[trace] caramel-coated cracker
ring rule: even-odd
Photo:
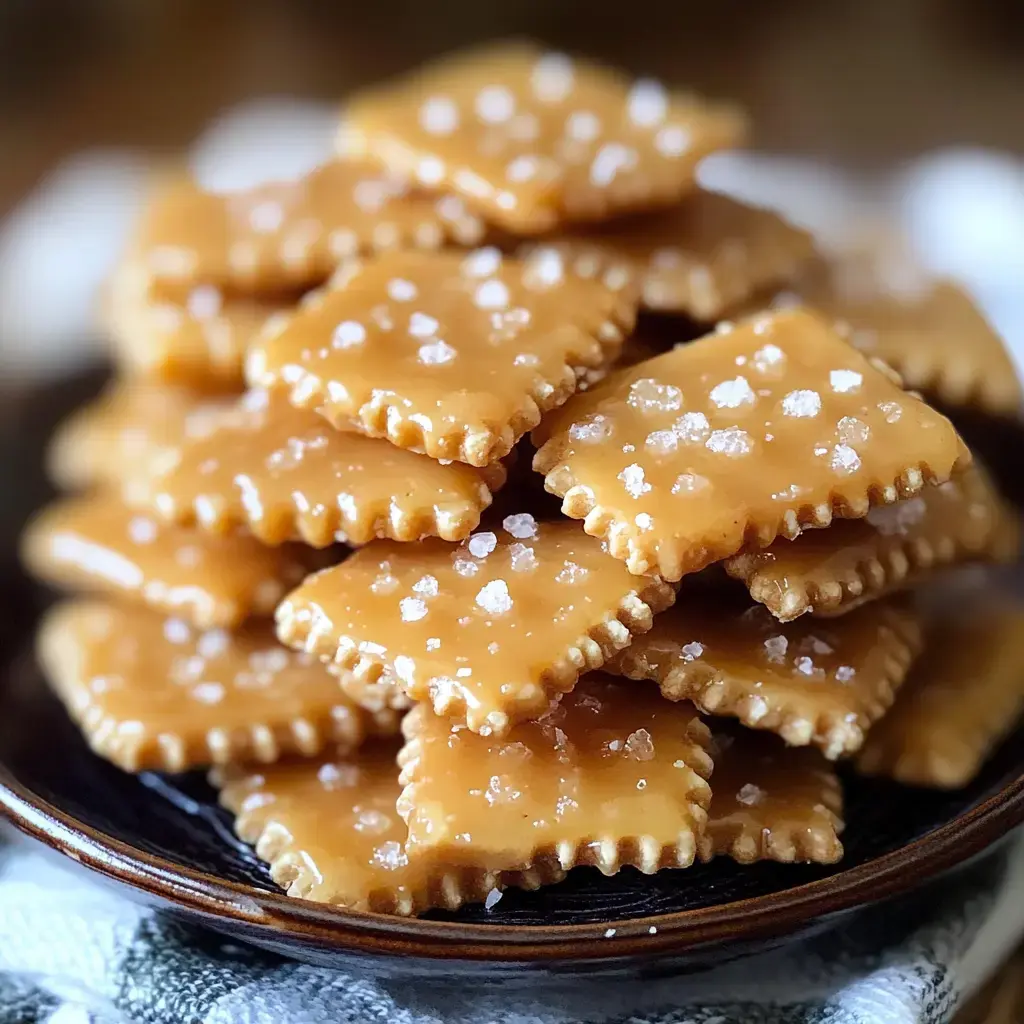
[[[869,726],[887,711],[921,646],[921,629],[915,613],[903,602],[890,599],[873,603],[844,617],[826,622],[804,619],[782,625],[762,607],[734,604],[684,585],[676,606],[656,619],[654,627],[608,663],[607,670],[635,679],[653,679],[670,700],[691,700],[706,714],[734,716],[746,727],[774,732],[794,746],[816,745],[831,759],[859,749]]]
[[[352,424],[364,433],[434,456],[484,466],[508,454],[519,437],[538,423],[542,413],[566,401],[586,370],[601,369],[614,359],[635,318],[635,306],[629,294],[573,276],[554,252],[524,261],[504,257],[489,247],[469,254],[399,252],[386,254],[338,276],[333,286],[309,297],[296,312],[266,331],[251,351],[247,371],[251,385],[289,392],[293,405],[316,409],[336,425]]]
[[[864,519],[835,523],[829,529],[808,531],[793,540],[780,539],[766,549],[737,555],[725,561],[724,569],[747,586],[752,597],[767,606],[776,617],[786,622],[807,612],[821,616],[839,615],[892,589],[910,586],[937,567],[968,561],[1009,561],[1016,555],[1019,540],[1016,514],[1005,505],[986,473],[976,463],[943,484],[925,488],[914,498],[872,509]]]
[[[492,492],[504,483],[506,473],[501,463],[481,469],[457,463],[446,464],[355,433],[338,431],[312,411],[293,408],[283,396],[252,391],[210,423],[203,436],[187,438],[152,466],[148,480],[137,488],[140,502],[170,521],[192,524],[221,535],[243,525],[267,545],[298,539],[318,548],[339,542],[361,545],[379,536],[407,542],[434,535],[454,542],[465,538],[478,524],[481,512],[491,504]]]
[[[388,667],[413,699],[430,701],[438,715],[465,719],[472,730],[501,736],[513,722],[543,711],[552,699],[571,689],[582,672],[600,667],[606,659],[652,625],[652,614],[671,605],[675,591],[657,578],[636,579],[572,522],[536,523],[531,515],[508,516],[498,532],[480,531],[457,548],[434,540],[414,545],[380,542],[364,547],[340,565],[311,576],[277,608],[278,633],[283,642],[335,661],[340,669],[375,679]]]
[[[390,734],[398,729],[395,714],[372,715],[352,705],[339,690],[336,680],[313,658],[281,648],[268,624],[253,624],[231,633],[218,629],[199,632],[179,618],[166,618],[150,610],[94,600],[80,600],[59,605],[46,616],[38,638],[39,655],[48,678],[96,752],[126,770],[180,771],[204,765],[243,761],[271,762],[294,752],[313,757],[331,743],[344,752],[356,748],[368,733]]]
[[[549,416],[533,436],[542,446],[533,463],[549,491],[562,497],[564,514],[585,521],[586,532],[606,540],[611,553],[636,573],[657,572],[671,581],[748,547],[767,547],[779,535],[794,537],[806,528],[827,526],[834,516],[859,519],[873,506],[916,495],[926,483],[946,481],[954,469],[970,461],[970,454],[949,421],[895,383],[809,312],[797,310],[752,319],[614,375]]]
[[[914,282],[912,287],[897,290],[887,287],[884,276],[867,261],[854,259],[830,268],[819,268],[793,290],[774,299],[777,306],[800,300],[836,322],[838,330],[861,352],[881,359],[899,372],[907,386],[924,391],[950,406],[974,406],[998,415],[1019,417],[1024,398],[1018,373],[1005,344],[972,299],[961,287],[952,281]]]
[[[612,70],[525,44],[487,46],[436,62],[395,83],[357,95],[346,107],[338,145],[343,151],[372,156],[411,175],[427,186],[456,191],[493,222],[516,233],[537,234],[566,221],[601,219],[613,213],[669,204],[693,188],[696,164],[711,152],[737,144],[746,132],[743,116],[729,105],[709,103],[691,94],[666,90],[660,83],[647,79],[633,81]]]
[[[1012,729],[1024,707],[1024,607],[1006,595],[998,601],[990,594],[976,595],[971,606],[956,605],[960,612],[942,619],[930,633],[928,647],[891,712],[873,729],[858,760],[858,769],[866,774],[888,776],[904,784],[953,789],[969,784],[1002,738]]]
[[[410,860],[405,849],[407,827],[395,809],[400,791],[394,746],[377,744],[360,749],[358,761],[335,760],[283,763],[253,771],[233,766],[215,772],[213,781],[220,787],[220,802],[236,815],[235,828],[240,838],[256,846],[257,855],[269,864],[272,879],[294,897],[366,911],[411,915],[433,907],[456,908],[466,901],[479,901],[510,883],[536,888],[537,880],[529,873],[500,873],[449,867],[428,856]]]
[[[713,322],[765,289],[793,281],[814,252],[810,234],[790,224],[771,211],[744,204],[724,195],[698,190],[671,209],[609,222],[584,233],[563,235],[542,245],[562,254],[576,273],[585,277],[609,276],[616,282],[625,276],[637,283],[642,307],[653,311],[681,313],[700,321]],[[526,246],[525,252],[537,251],[537,246]]]
[[[93,402],[73,414],[60,426],[51,443],[48,454],[48,467],[51,476],[60,487],[76,489],[97,485],[120,486],[139,477],[168,449],[178,444],[183,436],[202,432],[211,415],[216,415],[231,402],[232,398],[213,396],[182,387],[141,380],[118,380]]]
[[[714,734],[712,750],[713,761],[712,798],[706,829],[698,845],[700,858],[706,862],[716,856],[729,856],[743,865],[759,861],[835,863],[844,856],[839,836],[843,828],[843,800],[841,784],[832,767],[816,751],[788,748],[775,738],[739,730],[734,734]]]
[[[105,303],[104,317],[118,366],[132,375],[204,389],[240,388],[243,382],[244,360],[251,342],[270,319],[291,307],[298,296],[291,294],[244,295],[207,282],[162,292],[160,284],[148,278],[142,266],[127,263],[115,271]]]
[[[712,796],[706,780],[711,773],[710,734],[690,704],[664,702],[653,688],[642,690],[597,674],[586,679],[538,721],[518,724],[505,740],[480,736],[435,716],[422,704],[411,711],[402,724],[407,743],[399,756],[404,788],[397,807],[408,823],[409,858],[433,852],[447,862],[494,870],[531,868],[541,873],[589,864],[610,875],[629,864],[646,873],[692,864]]]
[[[150,516],[126,508],[115,496],[104,493],[56,502],[35,519],[26,532],[23,545],[24,558],[33,573],[58,587],[104,593],[143,602],[158,611],[183,617],[201,628],[234,626],[251,616],[270,616],[285,593],[299,582],[312,566],[308,553],[296,547],[269,548],[246,535],[215,537],[193,529],[164,524]]]
[[[249,291],[312,286],[323,282],[342,261],[377,250],[412,247],[437,248],[449,240],[467,246],[479,243],[484,226],[459,197],[413,193],[408,179],[362,160],[338,159],[319,166],[298,180],[274,182],[235,192],[217,193],[206,191],[191,179],[173,180],[157,191],[146,209],[132,245],[132,256],[153,279],[182,284],[206,283]]]

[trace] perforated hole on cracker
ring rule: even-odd
[[[609,662],[607,670],[636,680],[656,681],[663,695],[672,700],[691,700],[705,713],[735,717],[746,727],[779,733],[790,745],[815,745],[832,759],[859,749],[869,726],[887,711],[921,647],[921,625],[908,603],[892,599],[875,603],[828,623],[806,619],[782,625],[764,609],[706,593],[702,588],[689,592],[685,582],[675,607],[657,617],[654,627]]]
[[[629,293],[576,277],[554,253],[531,260],[504,259],[496,248],[485,248],[466,255],[450,253],[389,253],[352,269],[263,334],[250,353],[247,377],[253,385],[287,393],[295,405],[315,409],[337,425],[350,425],[363,432],[433,456],[483,466],[507,455],[517,440],[540,421],[541,414],[567,400],[585,371],[602,369],[615,358],[635,318],[635,304]]]
[[[503,740],[478,735],[436,717],[424,706],[416,707],[402,723],[407,742],[401,753],[403,791],[397,807],[409,824],[408,850],[438,852],[450,863],[494,869],[531,868],[542,873],[589,863],[609,875],[630,864],[649,874],[663,867],[685,867],[692,863],[712,795],[706,781],[713,767],[708,752],[710,735],[691,705],[665,702],[656,695],[596,674],[583,681],[539,721],[520,724]]]
[[[824,321],[805,311],[797,310],[747,320],[612,376],[549,416],[533,436],[540,447],[533,468],[545,475],[546,489],[562,497],[564,514],[584,521],[586,531],[607,541],[610,552],[637,573],[655,572],[672,581],[747,547],[765,547],[780,535],[794,537],[807,527],[826,527],[834,516],[859,519],[873,507],[917,494],[926,483],[942,482],[971,458],[949,421],[909,393],[837,336]]]
[[[435,63],[394,84],[355,96],[345,108],[338,144],[341,151],[369,155],[416,178],[423,186],[458,191],[490,220],[514,232],[532,234],[548,230],[565,221],[600,219],[612,213],[668,204],[693,188],[695,167],[708,153],[740,143],[746,129],[742,115],[731,106],[706,102],[688,93],[670,91],[652,79],[633,80],[603,67],[526,44],[491,45]]]
[[[315,659],[281,648],[267,624],[253,624],[234,632],[194,630],[182,619],[164,617],[152,611],[95,600],[79,600],[56,606],[43,622],[38,643],[41,662],[54,690],[80,725],[93,750],[128,771],[152,769],[174,772],[238,760],[272,762],[292,752],[314,757],[330,743],[342,750],[354,750],[369,733],[395,733],[398,720],[389,712],[375,716],[354,706],[340,691],[336,682]]]
[[[205,434],[186,438],[151,463],[148,477],[132,489],[132,499],[170,521],[197,525],[219,535],[243,526],[268,545],[297,539],[319,548],[338,542],[363,545],[377,536],[410,541],[433,535],[457,542],[469,535],[507,476],[501,463],[480,469],[457,463],[446,464],[352,432],[339,432],[314,412],[292,407],[282,396],[253,391],[209,421]]]
[[[502,735],[515,721],[543,712],[553,698],[571,689],[582,672],[600,667],[608,657],[651,626],[652,614],[672,604],[674,590],[657,578],[634,578],[574,523],[537,523],[530,515],[508,516],[499,531],[479,531],[458,547],[430,540],[413,545],[376,542],[358,551],[338,566],[310,577],[277,608],[278,636],[286,643],[335,661],[340,669],[376,678],[390,668],[407,694],[417,700],[429,701],[438,714],[466,720],[472,730]]]

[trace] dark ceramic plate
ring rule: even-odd
[[[575,870],[564,883],[533,893],[509,891],[490,912],[479,905],[413,920],[352,913],[284,897],[249,848],[237,840],[202,777],[127,776],[92,755],[55,700],[48,695],[29,656],[20,656],[0,672],[0,808],[19,828],[109,879],[124,883],[139,895],[229,935],[313,962],[391,973],[442,973],[453,968],[491,977],[521,976],[528,965],[546,972],[670,972],[749,952],[798,934],[831,927],[852,909],[911,889],[975,857],[1024,819],[1024,726],[1016,730],[967,790],[950,794],[911,790],[881,781],[846,777],[847,823],[845,860],[834,868],[764,864],[740,868],[728,860],[648,877],[629,869],[608,880],[591,869]],[[22,651],[38,606],[38,596],[11,563],[0,569],[0,652]],[[29,475],[42,461],[34,445],[43,432],[36,422],[0,439],[0,468],[20,467],[14,479],[30,481],[15,497],[38,505]],[[1020,490],[1022,478],[1016,465],[1021,439],[1015,430],[992,441],[987,426],[981,440],[1011,492]]]

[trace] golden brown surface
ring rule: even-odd
[[[296,539],[319,548],[338,542],[363,545],[377,536],[409,541],[432,535],[458,542],[477,526],[481,512],[491,504],[491,490],[503,485],[506,473],[499,463],[482,471],[456,462],[448,465],[355,433],[338,431],[312,411],[293,408],[283,396],[250,391],[234,406],[209,419],[204,435],[186,438],[152,465],[148,481],[137,489],[139,502],[170,521],[193,524],[219,535],[243,526],[268,545]]]
[[[132,258],[153,278],[177,286],[203,284],[256,291],[320,285],[343,260],[377,250],[409,247],[438,248],[449,239],[468,246],[480,242],[484,227],[459,198],[412,193],[408,180],[366,161],[338,159],[321,165],[295,182],[275,182],[232,193],[209,193],[187,178],[168,182],[151,198],[132,244]]]
[[[270,616],[285,593],[302,579],[313,565],[308,552],[293,546],[272,549],[243,534],[215,537],[193,529],[164,524],[147,515],[129,510],[114,495],[99,494],[60,501],[49,507],[30,524],[23,541],[23,556],[32,573],[61,588],[103,593],[143,603],[160,612],[184,617],[200,628],[235,626],[251,616]]]
[[[138,264],[125,264],[115,272],[105,306],[105,319],[115,359],[124,371],[137,376],[209,390],[239,389],[243,382],[244,359],[250,343],[271,317],[293,305],[296,295],[269,294],[258,297],[225,290],[206,282],[180,290],[180,294],[163,294]]]
[[[357,763],[343,760],[286,763],[252,771],[233,766],[214,773],[222,804],[236,814],[236,830],[242,839],[255,845],[258,856],[269,863],[271,876],[290,896],[378,913],[414,914],[435,906],[454,909],[465,901],[483,900],[489,892],[509,884],[536,885],[531,877],[454,869],[430,857],[410,859],[404,850],[407,830],[395,807],[400,791],[393,744],[364,747]]]
[[[139,477],[151,464],[188,434],[202,432],[209,417],[230,403],[233,399],[194,391],[188,388],[142,380],[120,380],[114,382],[93,402],[74,413],[60,426],[49,447],[48,464],[50,475],[59,486],[70,489],[101,485],[120,486]]]
[[[707,861],[716,856],[730,856],[743,865],[760,861],[835,863],[844,856],[839,836],[843,828],[843,799],[841,786],[833,768],[814,751],[789,748],[775,738],[741,731],[713,736],[712,800],[705,833],[698,844],[700,859]]]
[[[791,745],[815,745],[832,759],[861,748],[866,730],[889,708],[922,644],[918,618],[904,602],[878,601],[832,622],[802,620],[782,625],[760,606],[748,607],[713,597],[684,583],[674,607],[656,618],[654,626],[611,661],[607,670],[639,680],[653,680],[670,700],[691,700],[707,714],[732,716],[750,728],[776,732]]]
[[[416,700],[430,701],[438,715],[465,719],[472,730],[502,735],[516,721],[544,711],[551,699],[571,689],[582,672],[600,667],[607,658],[651,626],[653,613],[673,603],[674,590],[659,580],[634,578],[574,523],[537,523],[527,515],[507,517],[497,532],[479,531],[458,548],[433,540],[410,545],[379,541],[358,551],[340,565],[311,576],[278,607],[278,633],[283,642],[336,661],[340,668],[375,680],[385,667],[392,670],[405,691]]]
[[[978,594],[970,607],[959,602],[957,616],[948,616],[931,632],[927,649],[891,712],[873,730],[858,761],[858,768],[866,774],[887,776],[905,784],[954,789],[968,785],[999,741],[1012,728],[1024,707],[1024,679],[1020,670],[1024,660],[1024,608],[1013,598]]]
[[[409,826],[409,851],[432,851],[449,863],[490,869],[567,868],[588,863],[611,875],[628,863],[649,874],[663,867],[684,867],[692,863],[711,797],[706,780],[710,774],[709,733],[690,705],[665,702],[655,693],[597,675],[589,677],[538,721],[518,725],[505,740],[484,737],[440,719],[423,706],[413,709],[402,724],[407,743],[399,757],[404,788],[397,807]]]
[[[671,208],[601,224],[585,232],[562,234],[541,244],[562,253],[580,276],[627,275],[639,285],[641,306],[654,311],[681,313],[698,320],[711,322],[721,318],[762,290],[793,280],[814,251],[811,235],[770,212],[713,192],[696,191]]]
[[[368,154],[415,177],[425,185],[457,191],[492,221],[516,233],[536,234],[565,221],[600,219],[614,212],[668,204],[693,188],[695,166],[707,153],[736,144],[744,136],[745,122],[737,110],[666,89],[653,80],[632,80],[609,69],[525,44],[494,44],[438,61],[390,85],[357,94],[346,107],[338,146],[344,151]]]
[[[938,567],[969,561],[1010,561],[1020,547],[1017,514],[1002,500],[985,471],[976,463],[945,483],[923,489],[918,496],[871,510],[865,519],[834,523],[826,530],[809,530],[793,540],[780,539],[765,550],[739,554],[725,561],[724,570],[747,586],[753,598],[767,606],[775,617],[786,622],[807,612],[824,617],[841,614],[896,587],[909,587]]]
[[[261,336],[250,353],[247,372],[251,385],[289,393],[293,405],[316,409],[337,426],[351,425],[365,433],[433,456],[483,466],[507,455],[519,437],[538,423],[541,413],[564,402],[577,387],[577,376],[587,369],[601,369],[615,358],[634,321],[635,305],[629,294],[574,276],[557,257],[523,261],[506,258],[489,247],[469,254],[400,252],[385,254],[348,270]]]
[[[971,456],[947,419],[901,388],[809,312],[798,310],[749,320],[616,374],[549,416],[533,436],[542,446],[533,467],[546,476],[545,488],[563,498],[563,513],[585,521],[586,532],[607,540],[610,552],[637,573],[656,572],[673,581],[745,547],[766,547],[780,535],[794,537],[806,527],[826,527],[834,516],[859,519],[873,506],[916,495],[927,482],[943,482]]]
[[[149,769],[172,771],[239,760],[270,762],[293,752],[314,756],[330,743],[351,752],[371,732],[392,733],[398,727],[393,715],[372,716],[348,702],[334,680],[314,658],[281,648],[267,624],[253,624],[230,634],[223,630],[196,631],[181,619],[167,619],[147,609],[122,606],[97,600],[79,600],[58,605],[45,619],[38,638],[39,656],[52,686],[79,723],[94,750],[128,772]]]

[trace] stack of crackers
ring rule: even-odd
[[[127,771],[211,769],[223,803],[289,894],[359,909],[410,914],[554,882],[578,865],[654,872],[712,859],[836,862],[842,857],[843,797],[836,761],[914,785],[965,786],[1024,705],[1024,612],[979,570],[1016,557],[1017,520],[949,420],[901,383],[996,416],[1017,416],[1022,395],[1001,343],[963,292],[944,282],[908,294],[819,258],[808,235],[773,214],[699,189],[694,172],[705,155],[742,142],[746,122],[734,109],[523,44],[475,50],[354,98],[344,109],[336,158],[300,180],[224,196],[174,178],[160,183],[107,294],[106,314],[120,375],[100,399],[65,425],[52,447],[52,474],[71,495],[41,513],[25,536],[26,561],[43,580],[84,593],[53,608],[38,644],[48,678],[96,752]]]

